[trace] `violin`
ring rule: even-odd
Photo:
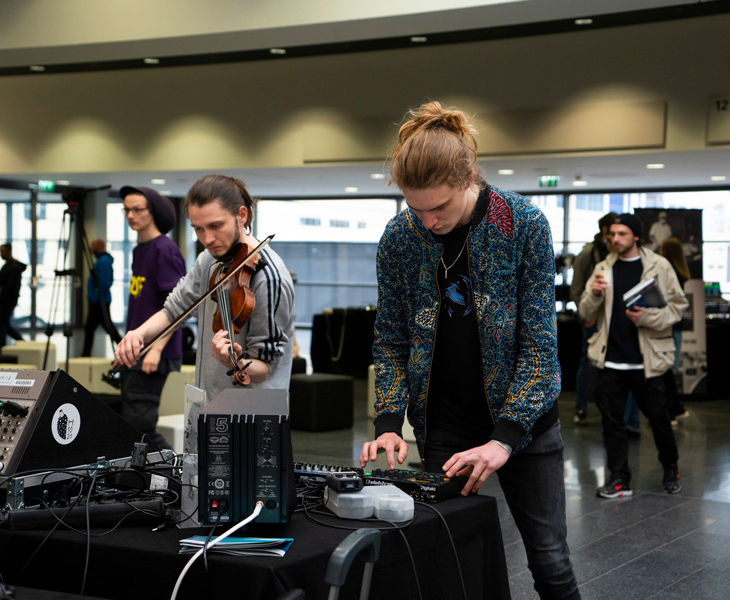
[[[248,263],[273,239],[274,234],[268,236],[244,257],[239,261],[231,261],[237,263],[229,265],[225,272],[213,286],[209,285],[209,289],[167,327],[149,343],[145,345],[140,354],[140,359],[148,352],[155,343],[177,329],[199,305],[219,290],[232,278],[236,276],[241,269],[252,267]],[[124,367],[120,362],[107,373],[102,375],[102,380],[120,390],[121,384],[118,375]],[[254,293],[249,289],[251,298],[255,305]],[[240,370],[246,370],[247,364]],[[250,310],[246,319],[250,318]]]
[[[233,348],[235,336],[249,319],[255,306],[255,295],[248,285],[255,271],[258,256],[249,259],[248,245],[239,243],[235,251],[229,259],[220,262],[218,267],[211,277],[209,283],[209,289],[215,287],[222,279],[226,279],[232,270],[237,270],[237,275],[229,278],[227,284],[214,292],[211,297],[218,305],[213,317],[212,329],[214,333],[224,329],[228,332],[230,342],[229,355],[233,369],[229,373],[233,378],[234,383],[238,385],[247,385],[251,379],[245,371],[251,361],[242,367],[238,367],[238,359],[235,355]],[[237,268],[242,264],[242,268]]]

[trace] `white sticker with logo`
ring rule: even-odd
[[[152,491],[163,489],[168,489],[168,483],[167,478],[156,474],[152,474],[151,476],[149,489]]]
[[[12,371],[7,371],[3,372],[0,372],[0,385],[9,386],[14,385],[17,378],[17,373]]]
[[[63,445],[67,445],[73,442],[79,434],[81,422],[80,414],[77,408],[72,404],[67,403],[60,406],[53,415],[51,424],[52,434],[57,443]]]

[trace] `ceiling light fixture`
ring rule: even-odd
[[[151,183],[157,185],[164,185],[166,182],[166,180],[164,179],[151,179]]]
[[[345,187],[344,191],[348,193],[354,193],[358,192],[358,188],[356,187]]]
[[[171,191],[169,190],[162,190],[158,193],[160,193],[160,195],[167,196],[171,195]]]
[[[29,65],[29,70],[35,72],[44,72],[46,69],[46,67],[41,65],[31,65],[30,67]]]
[[[718,176],[712,176],[710,177],[711,181],[724,181],[728,178],[726,176],[722,175]]]
[[[160,61],[158,58],[154,58],[150,57],[151,58],[144,58],[143,60],[144,64],[151,65],[156,65],[160,63]]]
[[[580,26],[585,26],[593,24],[593,20],[590,18],[580,18],[574,20],[574,24]]]
[[[385,178],[385,174],[381,173],[372,173],[370,176],[371,179],[378,180],[384,180]]]
[[[512,175],[514,174],[514,170],[512,169],[500,169],[496,172],[500,175]]]
[[[426,43],[429,39],[425,36],[411,36],[409,40],[413,43]]]
[[[69,185],[71,181],[67,180],[56,180],[56,184],[61,185]]]
[[[665,165],[661,163],[650,163],[646,165],[647,170],[648,169],[664,169]]]
[[[272,48],[268,51],[273,55],[284,55],[287,53],[286,49],[282,48]]]
[[[578,187],[583,187],[588,185],[588,182],[584,180],[578,179],[577,179],[572,182],[572,184],[573,186]]]

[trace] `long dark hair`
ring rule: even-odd
[[[186,214],[189,205],[200,207],[214,201],[218,202],[233,215],[237,217],[241,206],[245,206],[247,210],[247,219],[244,227],[249,231],[253,220],[256,201],[249,193],[243,181],[232,177],[216,174],[210,174],[202,177],[196,181],[190,189],[185,200],[185,206]]]

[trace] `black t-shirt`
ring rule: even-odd
[[[607,348],[605,360],[616,363],[643,364],[643,359],[640,350],[638,338],[638,329],[625,314],[626,308],[623,298],[623,294],[640,282],[643,268],[641,260],[638,256],[636,259],[624,260],[620,259],[616,261],[613,267],[613,302]]]
[[[471,226],[466,225],[440,237],[443,244],[443,261],[438,263],[437,278],[441,301],[437,324],[427,403],[426,439],[438,444],[439,431],[457,433],[465,441],[470,440],[469,446],[487,441],[493,427],[484,389],[482,361],[469,265],[467,239]]]

